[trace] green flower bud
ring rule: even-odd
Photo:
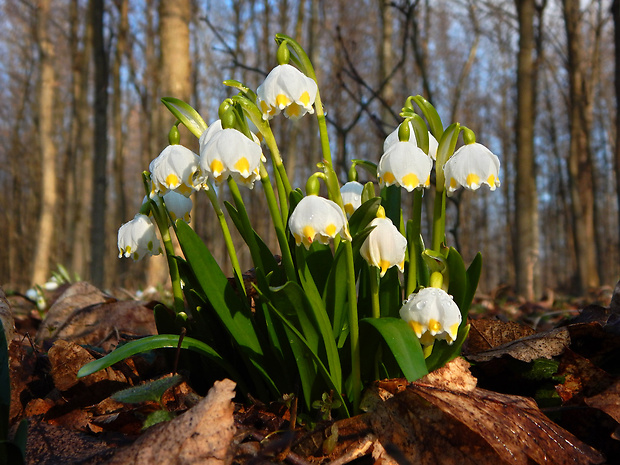
[[[465,145],[468,145],[476,142],[476,140],[475,133],[470,129],[464,126],[462,126],[462,130],[463,138]]]
[[[400,124],[398,134],[400,142],[401,141],[405,141],[406,142],[410,140],[410,136],[409,119],[405,119],[401,125]]]
[[[290,60],[290,52],[287,44],[286,40],[282,42],[278,48],[277,55],[277,60],[279,65],[281,65],[288,64]]]
[[[318,195],[320,188],[320,184],[319,177],[324,177],[323,173],[315,173],[309,177],[306,184],[306,195]]]
[[[174,124],[170,130],[168,135],[169,145],[178,145],[180,142],[180,134],[178,128],[178,124],[180,124],[180,121],[176,120],[178,121]]]
[[[223,129],[234,128],[235,126],[236,117],[233,108],[228,99],[221,104],[218,110],[218,115],[221,121]]]

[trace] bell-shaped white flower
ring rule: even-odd
[[[462,320],[461,312],[451,296],[441,289],[433,287],[428,287],[410,295],[401,308],[400,313],[401,318],[409,323],[423,345],[431,345],[435,339],[444,339],[451,345],[456,339],[459,326]]]
[[[499,173],[500,165],[499,158],[483,145],[478,143],[470,143],[459,148],[448,160],[444,165],[445,185],[449,195],[461,186],[470,190],[477,190],[482,184],[486,184],[493,190],[500,186]]]
[[[314,240],[318,238],[318,241],[322,244],[328,244],[330,239],[334,238],[336,234],[340,234],[342,238],[349,241],[352,240],[348,228],[348,223],[342,210],[335,202],[316,195],[308,195],[301,200],[292,213],[289,219],[289,228],[295,239],[297,245],[303,244],[308,250]]]
[[[275,67],[268,75],[265,80],[257,89],[257,95],[258,105],[263,115],[264,120],[270,119],[284,110],[286,116],[293,119],[298,119],[307,113],[313,114],[314,110],[312,106],[314,104],[318,88],[316,82],[291,65],[283,64]]]
[[[397,266],[401,272],[403,272],[407,240],[394,225],[390,219],[383,217],[377,217],[369,225],[374,227],[363,243],[360,249],[360,253],[365,260],[371,265],[380,269],[380,275],[382,278],[390,267]]]
[[[253,189],[254,182],[260,178],[259,171],[260,162],[265,160],[259,144],[249,139],[242,133],[236,129],[228,128],[213,132],[205,143],[201,143],[200,165],[203,172],[211,175],[218,184],[231,176],[239,183]]]
[[[350,181],[343,185],[340,190],[345,211],[348,218],[353,214],[355,210],[361,206],[361,198],[364,186],[360,183],[356,181]]]
[[[391,145],[399,141],[399,133],[400,124],[393,132],[388,135],[384,141],[383,150],[385,153]],[[436,155],[438,147],[438,143],[437,139],[436,139],[429,130],[428,134],[429,138],[429,151],[428,155],[434,160],[436,160]],[[417,144],[416,136],[411,122],[409,122],[409,132],[410,136],[408,142],[412,142]]]
[[[190,219],[190,214],[193,204],[191,198],[186,197],[175,191],[170,191],[163,195],[163,200],[173,222],[180,218],[189,224]]]
[[[179,145],[169,145],[162,151],[158,157],[151,161],[149,168],[151,175],[152,184],[151,199],[157,194],[164,194],[170,190],[176,190],[187,197],[196,189],[199,187],[197,180],[200,168],[199,157],[195,153],[183,146]]]
[[[118,233],[118,238],[117,243],[119,251],[119,258],[124,257],[130,257],[135,261],[141,260],[146,254],[157,255],[162,252],[161,246],[156,234],[156,227],[151,221],[149,217],[143,214],[137,214],[134,218],[120,227]]]
[[[430,183],[430,175],[432,168],[432,159],[422,151],[417,145],[410,142],[398,141],[390,146],[380,159],[377,170],[380,184],[389,186],[395,184],[404,188],[409,192],[417,188],[429,187]]]

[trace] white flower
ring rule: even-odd
[[[152,184],[151,199],[157,194],[164,194],[170,190],[176,190],[187,197],[198,187],[196,181],[200,167],[198,155],[185,147],[180,145],[169,145],[162,151],[158,157],[151,161],[149,168],[151,175]]]
[[[170,191],[163,195],[163,200],[173,222],[177,219],[182,219],[189,224],[190,218],[190,214],[193,204],[191,198],[186,197],[175,191]]]
[[[478,143],[472,143],[460,147],[448,160],[444,165],[445,185],[449,195],[461,186],[471,190],[477,190],[482,184],[486,184],[493,190],[500,186],[499,173],[500,165],[499,158],[483,145]]]
[[[335,202],[316,195],[310,195],[303,198],[298,204],[292,213],[289,220],[289,227],[295,239],[297,245],[303,243],[307,250],[318,236],[320,244],[325,244],[329,243],[330,238],[334,238],[339,233],[343,239],[351,241],[351,237],[348,230],[348,223],[341,208]]]
[[[417,293],[411,294],[400,310],[400,315],[402,319],[408,322],[423,345],[431,345],[435,339],[444,339],[451,345],[456,339],[459,326],[462,320],[461,312],[451,296],[441,289],[432,287],[422,289]]]
[[[391,145],[380,159],[377,170],[380,184],[389,186],[395,184],[404,188],[409,192],[417,188],[428,187],[430,184],[430,175],[432,167],[432,159],[422,151],[417,145],[410,142],[398,141]]]
[[[400,127],[400,124],[393,132],[388,135],[384,141],[383,150],[385,153],[390,146],[399,141],[399,136],[398,132]],[[429,139],[429,151],[428,155],[434,160],[436,160],[436,155],[438,147],[438,142],[434,136],[428,131]],[[411,122],[409,122],[410,137],[408,142],[412,142],[417,144],[415,133]]]
[[[360,249],[360,253],[365,260],[371,265],[380,268],[380,277],[383,277],[389,268],[393,266],[398,266],[399,270],[403,272],[407,243],[406,239],[393,224],[390,219],[378,217],[373,220],[369,226],[374,226],[374,228],[369,234],[363,243]]]
[[[284,110],[287,117],[294,119],[300,118],[307,112],[311,114],[315,111],[312,106],[315,100],[318,88],[316,82],[291,65],[285,64],[276,66],[269,74],[257,90],[258,105],[263,114],[263,120],[270,119]]]
[[[254,182],[260,178],[259,171],[260,162],[264,159],[260,145],[249,139],[242,133],[236,129],[228,128],[213,132],[205,143],[201,143],[200,165],[204,173],[209,173],[218,184],[230,177],[249,188],[253,188]]]
[[[340,190],[345,211],[348,218],[352,215],[356,209],[360,207],[361,203],[361,197],[363,190],[364,186],[360,183],[355,181],[351,181],[343,185]]]
[[[161,253],[161,246],[156,234],[156,228],[148,216],[139,213],[130,221],[124,224],[119,228],[118,235],[118,240],[119,258],[124,257],[131,257],[134,261],[138,261],[148,254],[153,255],[157,255]]]

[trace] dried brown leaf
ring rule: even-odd
[[[524,337],[483,352],[467,356],[468,360],[476,362],[486,362],[492,359],[508,355],[520,361],[529,362],[539,358],[545,358],[549,359],[562,353],[570,344],[570,336],[569,331],[566,327],[562,327]]]
[[[536,331],[530,327],[513,321],[503,321],[496,319],[480,319],[478,320],[470,320],[470,330],[465,349],[468,354],[474,354],[486,351],[511,342],[524,337],[533,335]]]
[[[617,380],[616,382],[603,392],[595,396],[584,399],[586,404],[592,408],[596,408],[604,412],[611,417],[617,422],[620,423],[620,380]]]
[[[539,410],[534,401],[528,398],[500,394],[478,388],[472,388],[469,382],[456,389],[451,388],[449,379],[469,379],[461,361],[449,364],[444,368],[445,378],[426,379],[411,384],[405,391],[398,393],[370,415],[370,424],[382,444],[394,444],[411,463],[422,465],[451,464],[505,464],[526,465],[532,463],[565,465],[599,464],[604,461],[602,455],[551,421]]]
[[[234,407],[231,401],[234,395],[235,382],[224,380],[215,383],[204,400],[182,415],[167,423],[154,426],[145,432],[134,444],[118,452],[107,464],[112,465],[123,465],[129,463],[137,465],[150,465],[156,463],[165,463],[171,465],[218,465],[232,463],[232,441],[235,430],[233,414]]]

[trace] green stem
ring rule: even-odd
[[[316,115],[319,127],[319,131],[323,156],[323,157],[331,166],[332,162],[331,151],[329,141],[326,118],[324,112],[320,96],[320,92],[317,90],[315,101],[315,107]],[[314,77],[314,78],[316,82],[316,77]]]
[[[381,314],[380,313],[379,286],[379,269],[373,266],[370,266],[370,287],[372,310],[372,318],[380,318]]]
[[[185,311],[184,298],[181,286],[181,280],[177,262],[174,256],[176,256],[169,231],[169,222],[167,214],[161,210],[155,201],[150,200],[151,207],[151,211],[160,232],[165,252],[171,280],[174,301],[173,305],[176,313],[180,313]]]
[[[219,201],[213,185],[209,180],[206,193],[212,205],[218,219],[224,238],[225,243],[231,262],[234,272],[239,284],[239,288],[243,290],[244,294],[246,293],[240,266],[236,252],[223,210],[220,205]]]
[[[289,281],[297,282],[297,273],[293,261],[291,251],[288,244],[285,227],[278,206],[268,173],[262,162],[260,163],[260,172],[261,182],[263,186],[268,207],[272,218],[282,257],[282,263]]]
[[[435,252],[440,253],[445,239],[445,220],[446,192],[444,189],[436,192],[434,204],[433,225],[432,248]]]
[[[351,351],[351,362],[352,398],[353,410],[354,414],[359,413],[360,400],[361,394],[361,366],[360,355],[359,332],[356,285],[352,245],[350,241],[342,241],[346,249],[347,267],[347,276],[348,304],[349,326],[350,330],[349,334]]]
[[[289,195],[292,190],[280,153],[276,141],[270,129],[267,131],[261,131],[262,134],[269,149],[273,165],[274,165],[276,178],[276,186],[278,191],[278,195],[280,199],[280,208],[282,218],[288,218],[288,205]]]
[[[408,268],[406,290],[406,297],[414,292],[417,287],[417,268],[419,256],[421,252],[418,246],[421,232],[422,199],[423,191],[420,189],[416,189],[413,196],[412,211],[411,219],[408,221],[407,235],[409,259]]]

